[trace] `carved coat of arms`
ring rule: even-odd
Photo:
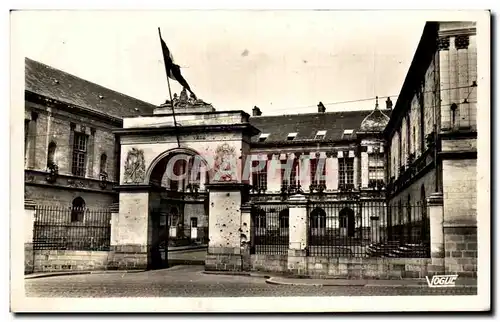
[[[140,183],[144,182],[146,169],[145,168],[145,163],[143,150],[138,149],[133,147],[127,154],[125,165],[124,174],[124,183]]]
[[[236,172],[235,174],[236,166],[236,155],[235,148],[230,146],[226,142],[218,147],[215,152],[215,159],[214,166],[215,174],[214,181],[236,181]]]

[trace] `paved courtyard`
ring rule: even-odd
[[[26,296],[31,297],[220,297],[313,296],[358,296],[379,295],[383,296],[420,295],[476,295],[477,288],[443,288],[439,289],[408,287],[388,287],[380,286],[374,287],[348,286],[276,285],[266,283],[266,279],[259,277],[216,275],[203,274],[204,266],[192,266],[175,266],[169,269],[132,273],[117,273],[74,275],[60,276],[26,279]]]

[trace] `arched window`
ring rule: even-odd
[[[355,231],[355,220],[354,211],[349,208],[345,208],[340,211],[339,216],[339,227],[342,228],[346,229],[347,235],[349,237],[354,237]]]
[[[427,217],[427,202],[426,198],[425,189],[424,185],[422,183],[421,190],[421,208],[422,220],[425,220]]]
[[[48,146],[47,164],[47,168],[49,168],[53,165],[55,164],[55,154],[57,146],[55,142],[50,142]]]
[[[279,213],[279,223],[280,229],[286,229],[287,233],[288,232],[289,224],[289,210],[288,208],[283,210]]]
[[[72,205],[71,218],[71,222],[82,222],[83,220],[85,209],[85,202],[83,198],[79,197],[78,197],[73,200]]]
[[[412,196],[408,195],[407,208],[407,222],[410,223],[411,223],[412,219],[412,212],[411,201],[411,197]]]
[[[101,174],[106,172],[107,160],[107,155],[104,153],[102,153],[100,159],[100,172]]]
[[[325,211],[321,208],[315,208],[311,213],[311,222],[310,224],[311,228],[316,229],[320,228],[325,229],[326,227],[326,215]]]

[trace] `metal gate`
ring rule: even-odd
[[[152,269],[159,269],[168,267],[168,249],[169,229],[167,217],[168,215],[166,211],[162,209],[154,209],[151,214],[152,224],[152,239],[149,257],[151,258],[150,265]]]

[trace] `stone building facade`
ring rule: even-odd
[[[387,191],[389,204],[395,207],[410,202],[419,202],[421,211],[414,213],[405,209],[393,216],[392,220],[404,222],[408,218],[426,216],[427,200],[442,205],[444,217],[441,219],[445,236],[439,236],[439,242],[434,239],[432,251],[438,256],[444,255],[446,268],[451,271],[463,274],[474,274],[477,268],[477,213],[476,194],[477,124],[476,120],[477,108],[477,55],[475,22],[442,22],[440,23],[427,23],[385,133],[388,144],[389,179]]]
[[[40,205],[71,207],[76,200],[87,207],[108,207],[117,201],[118,195],[113,189],[119,175],[119,146],[112,129],[122,126],[122,117],[152,112],[155,106],[100,86],[38,62],[27,58],[25,63],[25,199]]]
[[[218,111],[210,104],[183,91],[172,99],[157,107],[114,92],[31,60],[26,60],[26,163],[25,194],[34,204],[55,203],[71,207],[77,197],[85,199],[85,204],[111,208],[109,248],[105,252],[91,253],[99,258],[100,268],[159,268],[168,265],[167,244],[187,238],[208,244],[206,268],[218,270],[274,270],[309,275],[334,275],[346,277],[421,277],[434,272],[457,272],[475,275],[477,254],[476,227],[476,69],[475,26],[467,23],[427,23],[395,107],[389,97],[382,105],[377,98],[372,110],[328,112],[320,101],[317,113],[268,116],[255,106],[251,116],[243,111]]]

